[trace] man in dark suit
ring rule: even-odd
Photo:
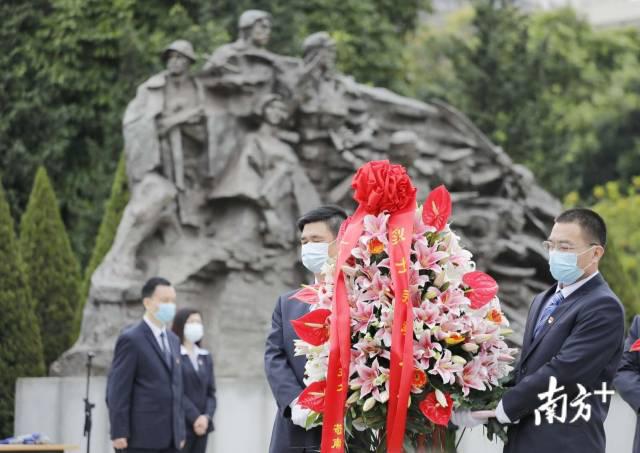
[[[558,216],[548,239],[544,244],[549,253],[550,270],[557,284],[535,297],[529,311],[520,358],[515,368],[515,383],[503,396],[494,414],[501,423],[509,423],[507,444],[504,453],[539,453],[543,452],[582,453],[605,453],[604,423],[610,403],[610,394],[603,398],[601,392],[604,384],[611,390],[611,384],[621,356],[624,336],[624,308],[598,271],[598,264],[605,251],[606,241],[606,224],[598,214],[588,209],[571,209]],[[553,400],[566,393],[566,415],[564,423],[557,418],[550,423],[544,410],[539,411],[540,423],[536,424],[535,411],[549,400],[538,396],[549,391],[551,377],[557,379],[557,386],[565,389],[553,395]],[[578,403],[570,404],[580,394],[578,384],[582,385],[589,395],[582,401],[592,407],[588,418]],[[555,415],[562,416],[563,400],[558,400]]]
[[[636,315],[633,320],[628,336],[625,342],[624,350],[619,368],[613,382],[616,389],[624,400],[629,404],[636,414],[640,414],[640,352],[631,352],[630,348],[632,344],[640,338],[640,316]],[[640,417],[636,424],[636,431],[634,441],[633,453],[640,453]]]
[[[156,277],[149,280],[141,290],[145,312],[143,320],[122,332],[117,341],[107,385],[107,398],[113,447],[117,450],[127,449],[129,453],[174,453],[183,447],[185,439],[185,419],[183,407],[183,394],[182,371],[180,364],[180,342],[177,336],[167,329],[175,314],[176,291],[166,279]]]
[[[272,316],[272,328],[266,341],[265,364],[266,375],[278,407],[271,438],[269,453],[307,452],[319,451],[321,438],[321,428],[315,428],[308,431],[303,428],[306,413],[295,405],[297,398],[305,387],[303,380],[306,361],[304,357],[294,355],[294,340],[298,338],[290,322],[308,313],[309,308],[308,304],[289,298],[297,291],[291,291],[279,297]],[[336,256],[338,248],[335,241],[342,223],[347,217],[346,212],[340,208],[332,206],[323,206],[309,212],[299,219],[297,225],[301,235],[302,252],[301,253],[303,265],[318,278],[325,263],[328,259]]]

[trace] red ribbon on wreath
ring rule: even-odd
[[[385,160],[370,162],[361,167],[353,178],[352,187],[355,191],[354,198],[360,205],[338,238],[339,248],[334,279],[334,295],[329,336],[330,347],[328,371],[324,396],[324,410],[321,453],[344,453],[344,427],[345,405],[348,382],[351,343],[350,314],[346,287],[342,269],[363,230],[362,220],[367,214],[376,215],[386,211],[390,214],[388,225],[389,253],[394,294],[394,319],[392,327],[389,410],[387,420],[387,452],[394,453],[402,451],[413,371],[413,313],[409,288],[410,253],[416,204],[416,190],[404,168]]]

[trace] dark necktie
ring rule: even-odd
[[[161,342],[162,346],[162,351],[164,355],[165,361],[170,368],[171,366],[171,353],[167,340],[165,332],[161,332],[160,335]]]
[[[564,300],[564,298],[561,291],[558,291],[552,296],[550,301],[544,309],[535,327],[534,332],[533,338],[535,339],[559,304]]]

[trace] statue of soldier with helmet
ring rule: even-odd
[[[161,225],[168,224],[178,235],[183,225],[199,228],[202,222],[197,213],[206,198],[202,183],[206,176],[201,174],[208,166],[208,134],[204,108],[205,92],[201,82],[191,74],[190,69],[197,58],[191,43],[185,40],[176,40],[167,46],[162,53],[165,69],[151,77],[138,87],[135,98],[128,105],[123,118],[123,131],[127,173],[131,197],[123,216],[111,249],[93,277],[103,282],[115,282],[123,279],[135,278],[135,258],[140,244]]]

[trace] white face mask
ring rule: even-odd
[[[318,274],[329,257],[329,243],[309,242],[310,243],[303,244],[301,248],[301,257],[303,265],[310,271],[315,274]]]
[[[202,339],[204,331],[203,330],[203,325],[200,323],[193,322],[185,324],[184,330],[184,337],[190,342],[194,343]]]

